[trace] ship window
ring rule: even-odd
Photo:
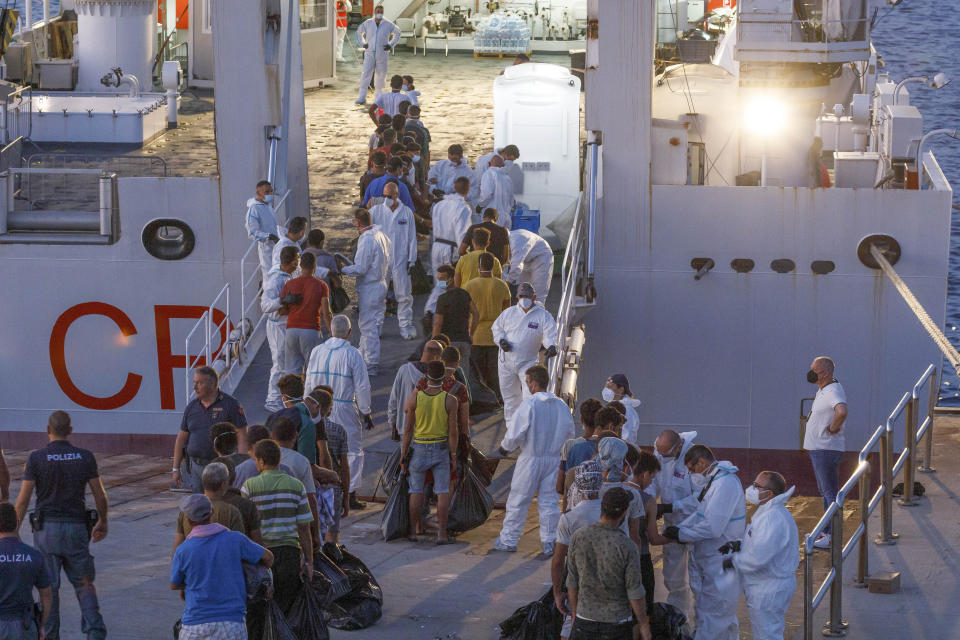
[[[738,273],[748,273],[754,269],[756,263],[751,259],[735,259],[731,261],[731,268]]]
[[[180,260],[190,255],[194,249],[196,240],[194,233],[189,225],[183,221],[175,219],[156,219],[147,224],[142,233],[142,243],[147,252],[153,257],[163,260]]]
[[[328,26],[327,20],[328,6],[327,0],[300,0],[300,23],[301,29],[326,29]]]
[[[789,259],[776,259],[771,262],[770,267],[774,272],[782,274],[788,273],[794,271],[796,267],[795,263]]]
[[[835,266],[834,262],[830,261],[825,261],[820,260],[811,262],[811,269],[815,274],[824,275],[829,273],[835,270]]]

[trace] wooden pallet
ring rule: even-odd
[[[505,52],[480,52],[474,51],[474,58],[492,58],[496,59],[513,58],[520,54],[520,52],[509,53]],[[533,51],[527,51],[524,55],[530,56]]]

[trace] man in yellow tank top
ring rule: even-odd
[[[409,474],[411,526],[408,539],[416,541],[416,536],[423,531],[422,516],[426,472],[432,471],[435,492],[438,500],[437,520],[438,524],[437,545],[452,544],[447,534],[447,520],[450,503],[450,475],[451,465],[455,464],[458,441],[457,417],[458,411],[458,401],[456,397],[442,390],[445,369],[442,362],[436,361],[428,363],[426,390],[416,389],[407,399],[404,407],[407,427],[404,432],[401,448],[401,468]],[[412,449],[412,456],[407,459]]]

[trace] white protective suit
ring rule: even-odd
[[[301,252],[302,248],[299,243],[291,239],[285,234],[284,234],[274,246],[271,253],[271,269],[275,269],[279,268],[281,261],[279,257],[284,247],[291,246],[297,248],[298,252]],[[299,274],[299,266],[295,273],[295,274]]]
[[[391,248],[389,239],[377,226],[373,225],[363,230],[359,238],[354,263],[341,269],[343,274],[356,277],[356,284],[359,310],[358,327],[360,333],[359,348],[367,367],[378,367],[380,359],[380,330],[383,323]]]
[[[478,190],[483,175],[489,167],[490,161],[497,153],[497,151],[491,152],[479,157],[475,163],[474,174]]]
[[[622,439],[630,444],[638,444],[641,440],[647,442],[648,438],[638,438],[638,434],[640,423],[637,408],[643,403],[639,400],[625,395],[618,401],[623,404],[626,410],[625,416],[626,421],[622,427]]]
[[[760,505],[746,528],[740,552],[733,554],[733,563],[738,572],[750,615],[752,632],[755,640],[782,640],[784,635],[785,615],[796,588],[795,573],[799,564],[799,535],[795,519],[784,506],[796,489],[792,487],[785,492]]]
[[[388,404],[387,416],[388,424],[396,426],[398,433],[402,436],[404,432],[406,418],[404,408],[404,404],[414,389],[418,381],[425,376],[426,365],[419,362],[406,362],[398,368],[392,388]]]
[[[413,322],[413,303],[412,284],[409,269],[416,263],[418,256],[417,238],[414,215],[410,208],[399,202],[395,211],[384,203],[377,205],[370,209],[372,223],[380,228],[390,241],[390,268],[388,272],[388,285],[392,279],[397,303],[397,316],[402,336],[406,339],[417,335]]]
[[[707,475],[708,487],[695,512],[679,525],[679,541],[692,544],[690,579],[695,602],[696,633],[693,640],[738,640],[737,604],[739,599],[739,586],[735,581],[723,580],[722,557],[718,549],[725,543],[743,538],[746,512],[744,490],[736,473],[739,469],[727,461],[718,461]]]
[[[263,282],[267,281],[267,276],[272,267],[272,250],[274,243],[269,237],[270,235],[279,236],[285,235],[278,225],[274,211],[270,204],[259,201],[255,198],[250,198],[246,203],[248,207],[245,223],[249,238],[258,242],[258,254]]]
[[[360,414],[371,414],[371,393],[367,368],[359,351],[343,338],[331,337],[316,347],[310,355],[304,389],[312,389],[319,385],[328,385],[333,388],[333,406],[330,421],[342,425],[346,431],[348,443],[348,459],[351,473],[350,491],[354,493],[361,485],[363,468],[362,427]]]
[[[466,158],[462,158],[459,165],[454,165],[448,158],[444,158],[434,163],[428,173],[428,180],[435,179],[438,181],[431,187],[441,190],[446,194],[450,194],[454,193],[454,183],[457,178],[461,177],[465,177],[470,180],[471,188],[467,198],[471,199],[477,188],[474,172],[467,163]]]
[[[509,230],[512,228],[512,211],[515,203],[512,179],[504,172],[502,167],[491,167],[486,169],[481,180],[479,198],[476,203],[483,208],[491,207],[497,210],[499,214],[498,222]]]
[[[356,37],[359,47],[366,47],[363,53],[363,63],[358,96],[358,102],[365,102],[370,80],[374,79],[375,99],[384,89],[390,52],[386,47],[392,48],[400,41],[400,31],[395,24],[385,19],[378,23],[375,18],[369,18],[358,27]]]
[[[504,450],[511,451],[519,447],[521,451],[515,464],[500,537],[501,542],[508,546],[516,546],[525,526],[527,510],[535,494],[538,500],[539,524],[541,544],[555,543],[557,526],[560,516],[559,497],[555,490],[557,469],[559,465],[562,446],[566,440],[574,437],[574,423],[569,407],[561,400],[549,392],[538,392],[524,399],[516,411],[515,418],[508,426],[507,432],[500,445]]]
[[[689,472],[683,462],[685,454],[694,443],[697,431],[679,433],[683,441],[680,453],[674,458],[665,458],[654,448],[654,453],[661,465],[661,471],[655,476],[649,492],[657,494],[662,504],[672,504],[673,511],[663,515],[664,527],[678,525],[695,511],[699,503],[697,499],[699,492],[692,483]],[[691,602],[688,578],[689,570],[689,545],[672,542],[663,546],[663,563],[662,572],[664,585],[668,592],[667,603],[676,607],[690,618],[690,606]]]
[[[538,300],[543,301],[547,300],[554,269],[554,255],[549,243],[539,235],[525,229],[516,229],[509,232],[511,256],[508,280],[516,284],[527,282],[533,286]]]
[[[285,333],[287,321],[287,316],[276,313],[281,308],[280,295],[283,287],[292,276],[278,268],[274,268],[269,271],[263,287],[263,293],[260,300],[261,310],[266,316],[266,333],[272,359],[265,404],[270,410],[274,411],[283,408],[280,391],[277,387],[277,383],[285,370],[284,356],[285,352]]]
[[[471,224],[471,211],[469,206],[461,195],[455,193],[447,195],[433,206],[431,213],[433,224],[433,239],[431,247],[431,265],[432,275],[436,280],[436,270],[443,264],[455,264],[459,258],[458,249],[463,238]],[[425,311],[435,312],[438,297],[445,291],[434,285],[425,307]]]
[[[493,341],[499,346],[502,339],[508,341],[512,348],[509,352],[500,351],[498,366],[498,375],[504,406],[504,418],[509,429],[514,415],[522,400],[530,396],[525,381],[525,371],[539,362],[539,347],[548,348],[557,344],[557,328],[555,320],[547,310],[539,304],[535,304],[526,312],[518,305],[513,305],[502,312],[492,325]]]

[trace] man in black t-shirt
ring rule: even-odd
[[[464,255],[472,250],[473,230],[480,228],[488,230],[490,234],[489,246],[485,249],[494,255],[504,267],[510,262],[510,255],[509,232],[504,226],[497,224],[498,212],[495,208],[486,208],[483,212],[483,221],[478,224],[471,225],[466,232],[459,248],[459,254]]]
[[[27,461],[16,505],[17,521],[22,523],[35,488],[37,497],[32,525],[34,529],[34,542],[45,557],[52,593],[52,603],[44,631],[47,638],[59,638],[59,595],[60,573],[62,568],[74,588],[80,605],[83,631],[88,640],[106,639],[106,629],[99,608],[94,582],[95,571],[94,560],[89,551],[89,543],[102,541],[107,536],[108,502],[98,471],[96,460],[90,451],[73,446],[68,440],[72,430],[69,413],[55,410],[49,417],[47,429],[50,445],[31,453]],[[96,514],[87,511],[84,496],[88,485],[96,505]]]
[[[460,352],[460,365],[465,375],[468,387],[472,399],[476,393],[481,391],[481,384],[474,373],[470,358],[472,341],[471,336],[480,318],[479,312],[469,293],[455,284],[455,269],[450,265],[441,265],[437,271],[438,281],[445,290],[438,298],[432,333],[435,336],[443,333],[450,338],[450,345]]]
[[[41,552],[23,543],[18,536],[18,519],[14,506],[8,503],[0,503],[0,638],[13,638],[33,640],[39,636],[34,619],[34,604],[32,590],[37,588],[43,608],[42,626],[51,608],[52,599],[49,578]]]

